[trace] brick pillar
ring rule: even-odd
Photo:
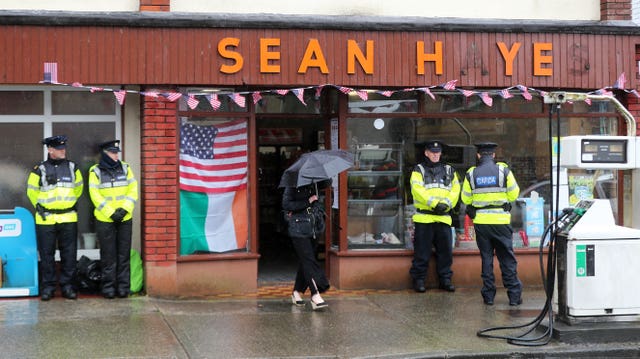
[[[139,0],[139,10],[142,11],[170,12],[170,0]]]
[[[631,0],[600,0],[600,14],[601,12],[600,21],[619,20],[632,20],[632,11]]]
[[[142,182],[141,190],[143,203],[143,211],[142,246],[144,255],[146,274],[146,290],[149,295],[170,296],[177,294],[177,290],[178,222],[178,178],[176,121],[177,117],[177,104],[160,97],[154,98],[144,96],[142,100],[141,152]]]

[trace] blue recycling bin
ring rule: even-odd
[[[16,207],[12,210],[0,210],[0,259],[2,263],[2,285],[0,289],[0,297],[38,296],[38,255],[35,231],[35,224],[33,216],[26,208]]]

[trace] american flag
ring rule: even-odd
[[[447,90],[453,90],[457,87],[456,86],[458,80],[451,80],[442,85],[443,88]]]
[[[589,98],[587,98],[583,101],[586,103],[590,106],[592,105],[592,100]]]
[[[244,108],[246,104],[246,102],[245,98],[242,94],[238,93],[234,93],[230,95],[231,99],[240,107]]]
[[[607,90],[603,88],[603,89],[596,90],[595,93],[599,95],[608,96],[613,97],[613,92]]]
[[[316,88],[315,98],[317,99],[320,98],[322,90],[324,86],[320,86]]]
[[[522,85],[517,85],[517,88],[522,92],[522,96],[527,100],[532,100],[532,96],[528,91],[527,87],[526,87]]]
[[[195,98],[195,95],[190,95],[192,94],[188,95],[187,103],[190,109],[194,109],[199,105],[199,101]]]
[[[359,90],[358,92],[357,90],[357,94],[363,101],[367,101],[368,99],[368,92],[364,90]]]
[[[84,86],[80,83],[78,82],[74,82],[70,85],[73,87],[82,87]]]
[[[253,104],[257,104],[262,98],[261,93],[256,91],[252,93]]]
[[[630,92],[635,96],[637,97],[635,98],[640,98],[640,94],[634,89],[633,88]]]
[[[352,89],[347,87],[340,86],[339,85],[338,90],[341,92],[345,94],[349,94],[350,93]]]
[[[177,92],[170,92],[172,93],[168,93],[164,94],[167,99],[172,102],[174,102],[182,97],[182,94]]]
[[[209,100],[210,104],[215,111],[219,110],[221,106],[221,102],[218,98],[218,95],[216,94],[211,94],[209,98]]]
[[[512,98],[513,96],[509,91],[509,89],[504,89],[500,91],[500,96],[506,99]]]
[[[491,107],[493,102],[493,100],[489,94],[488,92],[482,92],[480,95],[480,96],[482,100],[487,106]]]
[[[100,87],[90,87],[90,91],[91,93],[100,92],[104,91],[104,88]]]
[[[301,103],[305,105],[305,106],[307,105],[304,100],[304,89],[296,89],[292,90]]]
[[[619,77],[615,83],[613,87],[617,89],[624,89],[625,87],[626,79],[624,71]]]
[[[474,93],[473,91],[464,89],[460,89],[459,91],[466,97],[469,97],[473,95]]]
[[[276,92],[276,93],[283,96],[287,94],[290,91],[287,89],[278,89],[274,91]]]
[[[120,90],[118,91],[114,91],[114,95],[121,106],[124,104],[126,94],[126,90]]]
[[[44,65],[44,78],[43,82],[46,83],[58,83],[57,76],[57,62],[45,62]]]
[[[384,96],[387,97],[389,97],[393,95],[393,91],[386,90],[388,91],[380,91],[379,93]]]
[[[247,184],[247,142],[247,123],[244,119],[215,125],[201,126],[186,122],[181,124],[180,133],[181,137],[180,144],[180,189],[192,192],[209,193],[227,193],[246,188]]]
[[[435,97],[428,87],[425,87],[417,89],[420,90],[424,92],[429,96],[433,99],[431,100],[435,100]]]
[[[147,97],[156,98],[158,97],[158,92],[154,91],[149,91],[145,92],[141,92],[141,94]]]

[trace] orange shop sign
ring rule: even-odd
[[[377,52],[374,40],[366,40],[363,49],[353,38],[346,41],[347,74],[356,74],[356,63],[365,74],[373,75]],[[423,41],[415,41],[415,70],[417,75],[425,75],[428,63],[436,75],[442,75],[445,61],[442,41],[435,41],[431,44],[427,44]],[[219,66],[219,72],[226,74],[234,74],[242,71],[245,65],[245,56],[239,38],[231,37],[225,37],[217,43],[217,53],[228,62]],[[279,74],[281,70],[281,56],[283,51],[280,38],[259,38],[259,71],[263,74]],[[309,69],[317,69],[324,74],[329,74],[331,70],[326,59],[325,52],[318,39],[310,38],[306,44],[304,53],[300,55],[297,72],[305,75]],[[553,62],[553,44],[548,42],[532,42],[532,70],[534,76],[553,76],[552,66]],[[508,44],[498,41],[495,50],[503,60],[503,72],[505,76],[512,76],[515,61],[522,57],[522,42],[515,42]]]

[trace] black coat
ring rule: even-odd
[[[291,211],[295,212],[303,210],[310,206],[309,199],[312,196],[316,194],[315,190],[315,186],[311,185],[299,187],[298,188],[286,187],[283,194],[282,202],[282,206],[283,210],[287,211]]]

